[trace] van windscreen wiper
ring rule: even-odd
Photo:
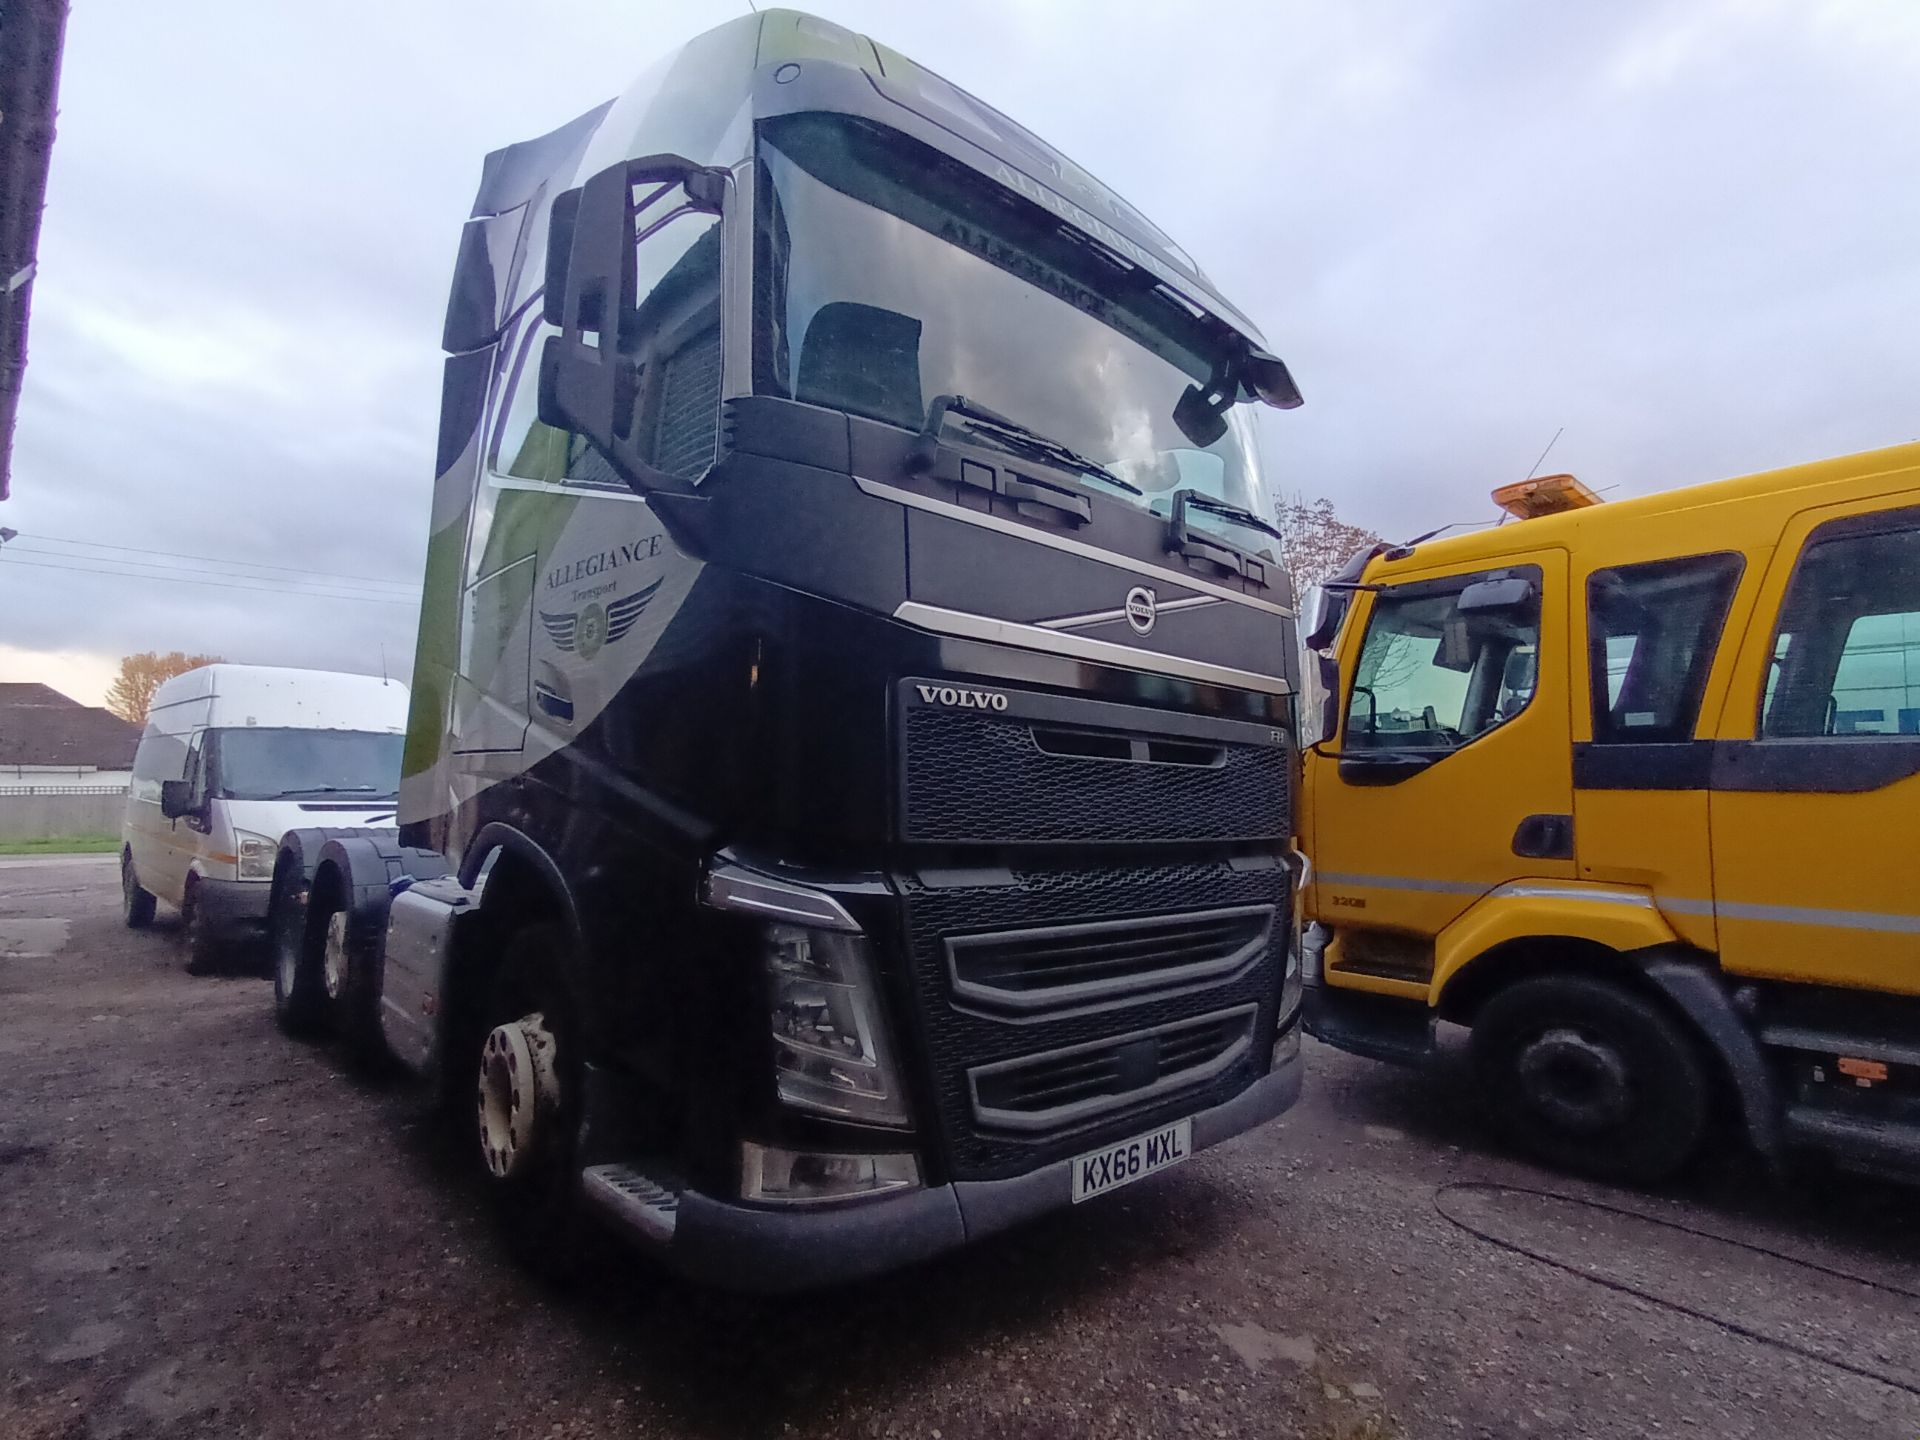
[[[1093,460],[1034,429],[959,394],[943,394],[935,397],[909,460],[909,468],[918,473],[931,468],[935,460],[940,434],[949,415],[963,417],[967,429],[1001,448],[1030,459],[1055,464],[1134,495],[1143,495],[1142,490]]]

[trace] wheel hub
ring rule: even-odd
[[[529,1169],[557,1123],[560,1092],[555,1060],[557,1045],[542,1013],[536,1012],[492,1029],[482,1048],[478,1089],[478,1125],[482,1152],[491,1175],[505,1181]]]
[[[324,947],[323,970],[323,982],[329,1000],[339,1001],[346,992],[350,970],[347,942],[348,918],[345,911],[334,911],[329,917]]]
[[[1569,1130],[1592,1134],[1625,1123],[1631,1110],[1632,1091],[1627,1064],[1612,1046],[1570,1028],[1556,1028],[1543,1033],[1521,1049],[1517,1068],[1523,1096],[1532,1108]]]

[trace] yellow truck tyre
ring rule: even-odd
[[[1516,1145],[1548,1164],[1604,1179],[1651,1184],[1675,1174],[1694,1157],[1703,1138],[1712,1099],[1708,1072],[1689,1034],[1656,1003],[1618,984],[1585,975],[1557,974],[1521,980],[1492,995],[1479,1012],[1470,1035],[1473,1066],[1493,1120]]]

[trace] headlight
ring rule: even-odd
[[[752,1201],[797,1204],[884,1194],[899,1190],[918,1188],[921,1182],[917,1158],[912,1154],[848,1154],[790,1150],[743,1142],[741,1198]]]
[[[888,1028],[873,977],[865,940],[859,935],[771,923],[764,931],[777,1088],[780,1100],[800,1108],[845,1119],[899,1126],[909,1121],[894,1064]]]
[[[235,831],[238,859],[238,878],[242,880],[267,880],[272,878],[277,851],[277,842],[267,837],[244,831]]]

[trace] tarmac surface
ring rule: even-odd
[[[337,1054],[288,1041],[272,1025],[269,984],[251,976],[190,978],[168,919],[146,933],[122,927],[113,858],[0,860],[0,1440],[129,1436],[441,1437],[1294,1436],[1317,1440],[1476,1436],[1899,1437],[1920,1436],[1920,1236],[1914,1191],[1846,1176],[1779,1184],[1730,1145],[1683,1185],[1659,1194],[1605,1190],[1503,1157],[1482,1132],[1457,1059],[1427,1075],[1395,1071],[1309,1044],[1307,1096],[1284,1120],[1128,1190],[908,1273],[843,1291],[769,1301],[697,1292],[616,1251],[584,1283],[556,1291],[517,1269],[493,1233],[460,1151],[402,1086],[358,1078]]]

